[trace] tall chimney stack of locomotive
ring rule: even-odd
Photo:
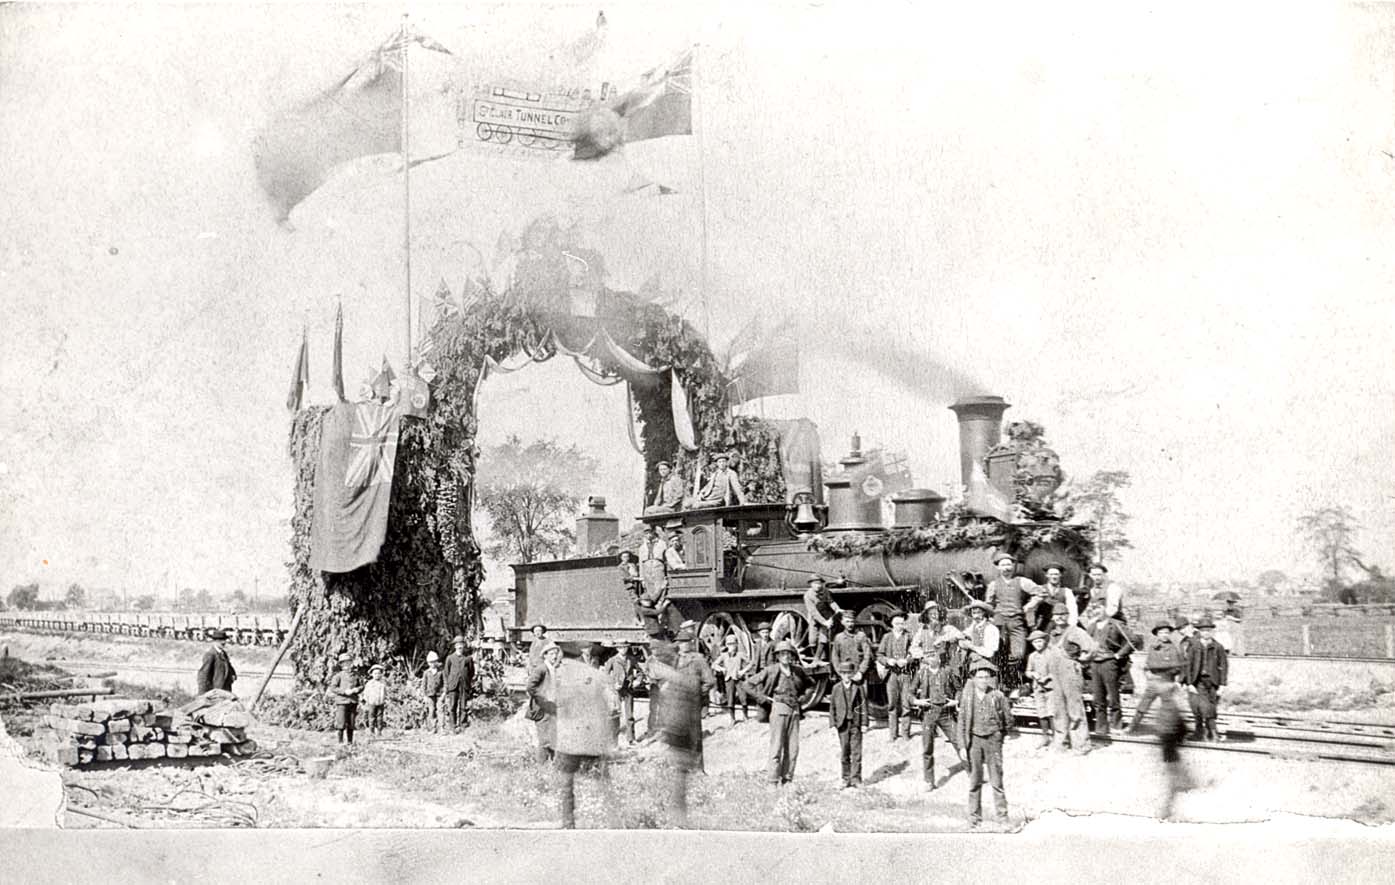
[[[949,407],[957,416],[960,434],[961,481],[963,486],[970,490],[966,504],[972,509],[983,511],[985,502],[975,500],[985,483],[975,483],[973,479],[976,465],[981,465],[984,458],[1001,440],[1003,413],[1011,406],[1001,396],[982,395],[963,398]]]

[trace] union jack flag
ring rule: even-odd
[[[357,403],[355,410],[355,425],[349,441],[349,457],[345,477],[345,486],[359,488],[392,482],[398,439],[398,412],[393,405],[376,402]]]

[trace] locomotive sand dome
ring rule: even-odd
[[[824,577],[839,607],[854,611],[877,642],[895,609],[917,614],[929,598],[953,613],[984,593],[996,551],[1007,550],[1020,558],[1020,573],[1043,584],[1045,564],[1055,561],[1065,565],[1064,583],[1078,587],[1091,549],[1087,537],[1049,510],[1053,486],[1042,464],[1054,466],[1056,456],[1040,442],[1040,428],[1028,424],[1007,443],[1002,443],[1002,416],[1009,406],[1001,397],[980,395],[951,405],[959,420],[964,506],[945,513],[943,497],[929,489],[910,489],[894,497],[895,525],[883,526],[879,487],[867,482],[856,438],[839,474],[826,480],[826,504],[791,487],[791,503],[761,503],[642,516],[642,522],[680,533],[684,567],[669,570],[670,598],[683,617],[700,623],[699,638],[713,655],[730,633],[749,654],[756,623],[771,622],[773,639],[790,638],[807,660],[815,651],[803,600],[809,578]],[[527,625],[542,622],[558,641],[646,640],[634,614],[633,601],[617,576],[617,554],[516,565],[516,637],[526,639]],[[615,519],[592,499],[592,511],[578,519],[579,549],[590,549],[617,537]],[[811,665],[820,678],[805,700],[810,706],[822,699],[829,668],[825,660]]]

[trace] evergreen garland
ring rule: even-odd
[[[475,394],[487,357],[504,364],[523,352],[539,360],[556,356],[553,332],[574,350],[603,327],[623,349],[652,367],[673,367],[687,390],[695,429],[704,452],[734,451],[752,501],[783,501],[785,489],[779,463],[777,427],[760,419],[727,417],[726,381],[702,336],[679,317],[630,293],[603,291],[596,321],[541,310],[509,294],[499,297],[477,282],[484,296],[453,315],[440,318],[431,330],[432,403],[427,417],[402,419],[387,534],[378,561],[346,574],[320,574],[309,567],[314,481],[324,407],[302,409],[293,420],[289,447],[296,477],[290,570],[292,608],[309,607],[290,650],[299,686],[321,687],[334,670],[334,658],[344,651],[366,662],[396,662],[414,670],[429,650],[443,651],[454,633],[479,636],[484,570],[470,515],[478,456]],[[690,484],[693,455],[680,451],[673,425],[667,376],[634,383],[636,413],[645,456],[647,493],[653,495],[657,461],[670,460]],[[599,359],[604,371],[618,370]]]

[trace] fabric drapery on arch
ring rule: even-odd
[[[670,369],[670,401],[675,435],[679,443],[686,451],[698,451],[696,435],[690,412],[687,392],[674,370]]]

